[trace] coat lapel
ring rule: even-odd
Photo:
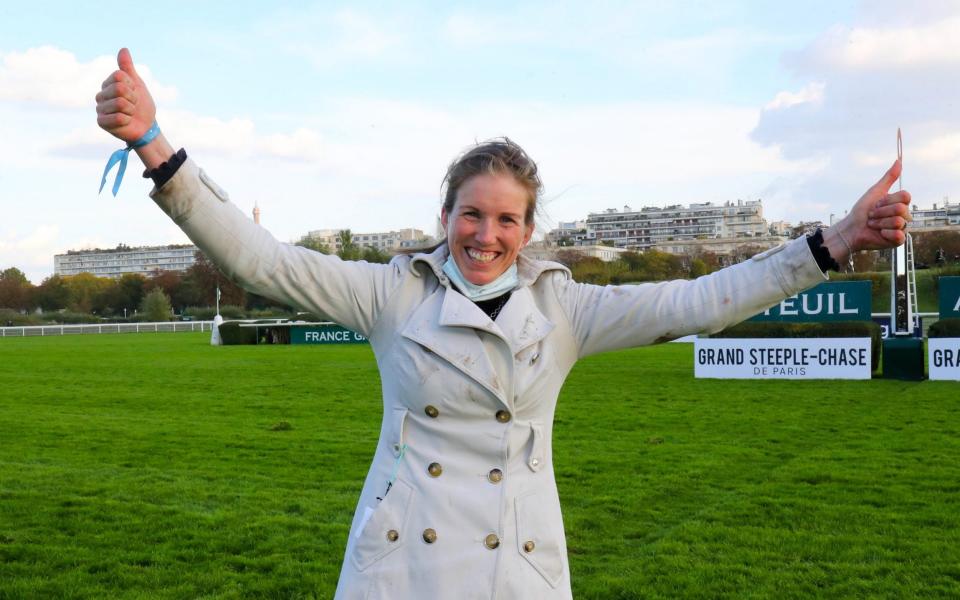
[[[524,286],[517,289],[513,292],[509,300],[500,313],[497,324],[502,336],[509,344],[512,354],[516,355],[523,349],[540,341],[547,336],[554,327],[553,322],[543,315],[536,305],[529,287]]]
[[[402,332],[403,336],[427,348],[494,394],[504,405],[509,406],[506,391],[507,382],[501,380],[494,369],[476,330],[483,330],[506,339],[499,327],[469,300],[460,294],[441,286],[415,310]]]

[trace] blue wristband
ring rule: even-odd
[[[119,163],[119,167],[112,190],[113,196],[117,195],[120,186],[125,172],[129,153],[133,149],[144,146],[154,140],[160,133],[160,129],[157,122],[155,121],[142,137],[128,144],[126,148],[119,149],[110,156],[103,173],[102,179],[98,193],[101,192],[106,182],[108,173],[115,164]]]

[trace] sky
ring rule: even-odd
[[[896,130],[903,128],[904,186],[923,209],[960,195],[960,0],[855,1],[519,2],[166,2],[90,9],[77,2],[2,3],[0,11],[0,269],[15,265],[36,284],[53,273],[53,255],[74,249],[190,242],[147,197],[151,187],[134,155],[118,196],[96,193],[106,160],[121,144],[96,126],[94,95],[115,67],[118,48],[127,46],[157,102],[159,125],[174,146],[184,148],[246,214],[259,204],[262,224],[282,241],[293,241],[312,229],[348,229],[361,233],[413,227],[435,234],[444,171],[452,159],[474,142],[505,135],[521,144],[538,163],[545,186],[538,231],[612,208],[762,199],[767,220],[808,221],[840,216],[896,159]]]

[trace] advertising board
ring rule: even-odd
[[[949,380],[960,381],[960,338],[928,338],[928,371],[930,380]]]
[[[871,340],[866,338],[698,338],[695,343],[695,378],[740,379],[871,379]]]
[[[367,343],[367,339],[362,335],[337,325],[305,326],[292,326],[290,333],[290,344],[350,344]]]
[[[769,309],[749,319],[754,322],[825,322],[848,321],[869,321],[871,317],[871,283],[867,281],[847,281],[845,282],[825,282],[798,294],[785,299]]]
[[[947,380],[960,381],[960,338],[953,337],[928,338],[928,372],[930,380]],[[960,277],[941,277],[938,284],[939,292],[939,315],[941,319],[953,319],[960,318]]]

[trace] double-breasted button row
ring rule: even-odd
[[[506,423],[510,421],[512,417],[511,413],[509,411],[501,409],[496,412],[495,415],[496,420],[501,423]]]

